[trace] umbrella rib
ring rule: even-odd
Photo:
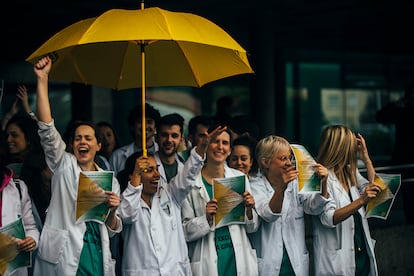
[[[76,58],[74,58],[72,54],[72,49],[70,52],[70,56],[71,56],[73,61],[74,61],[73,63],[75,70],[83,83],[86,85],[88,85],[88,83],[85,77],[82,73],[82,70],[80,69],[76,60]]]
[[[126,45],[123,52],[123,56],[119,71],[117,75],[118,77],[118,79],[116,83],[116,90],[119,90],[120,84],[122,77],[123,71],[122,71],[124,67],[126,60],[126,56],[130,43],[134,43],[139,44],[139,42],[135,41],[131,41],[125,44]]]
[[[187,61],[188,59],[189,61],[187,54],[186,56],[186,52],[183,49],[180,44],[180,41],[177,41],[178,49],[179,47],[180,51]],[[192,75],[194,82],[198,88],[202,86],[200,83],[199,78],[198,80],[196,74],[192,74]],[[189,71],[194,72],[193,69],[192,64],[189,62],[187,63],[191,70]]]

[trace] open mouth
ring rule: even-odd
[[[150,182],[150,187],[155,190],[159,189],[158,188],[159,180],[155,180]]]
[[[80,155],[84,155],[88,153],[89,151],[89,149],[85,147],[80,147],[78,150],[78,151]]]

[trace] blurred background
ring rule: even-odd
[[[411,223],[406,214],[414,212],[409,204],[414,184],[413,172],[414,158],[400,166],[394,166],[391,159],[395,138],[395,125],[376,122],[375,113],[388,103],[404,96],[404,87],[414,80],[414,41],[412,37],[414,2],[401,0],[366,1],[356,0],[333,1],[329,0],[269,0],[265,1],[227,0],[147,0],[144,7],[158,7],[169,10],[193,13],[209,19],[227,31],[249,53],[249,60],[255,74],[238,76],[213,82],[200,88],[178,87],[148,88],[147,99],[162,113],[178,112],[185,117],[187,123],[192,116],[200,114],[216,114],[216,100],[224,96],[232,97],[232,104],[227,110],[232,116],[247,115],[259,126],[259,138],[269,134],[285,136],[290,142],[304,144],[312,155],[317,155],[320,132],[325,125],[338,123],[347,125],[364,135],[374,163],[380,172],[396,172],[402,174],[402,185],[392,213],[387,221],[372,220],[373,227],[398,226]],[[0,61],[0,76],[2,91],[0,114],[4,116],[14,100],[17,86],[22,83],[28,86],[31,105],[35,112],[35,82],[32,66],[24,60],[50,37],[65,27],[82,19],[97,16],[107,10],[115,8],[139,9],[141,2],[137,0],[69,0],[54,1],[46,0],[17,0],[1,2],[2,54]],[[60,130],[64,131],[67,123],[73,119],[89,119],[95,121],[107,121],[113,124],[124,145],[130,141],[126,118],[129,111],[140,99],[140,89],[115,91],[105,88],[74,83],[52,82],[50,86],[53,113]],[[407,124],[407,128],[412,128],[412,122]]]

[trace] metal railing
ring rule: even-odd
[[[375,171],[377,172],[390,173],[401,173],[401,183],[409,183],[414,182],[414,172],[414,163],[409,163],[411,164],[392,165],[388,166],[375,167]],[[412,171],[408,177],[405,177],[404,171],[405,172],[411,169],[412,169]],[[359,169],[361,173],[366,173],[366,168],[361,168]]]

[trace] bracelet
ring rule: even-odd
[[[35,113],[33,111],[29,111],[31,112],[28,112],[28,115],[33,118],[34,116],[35,118]]]

